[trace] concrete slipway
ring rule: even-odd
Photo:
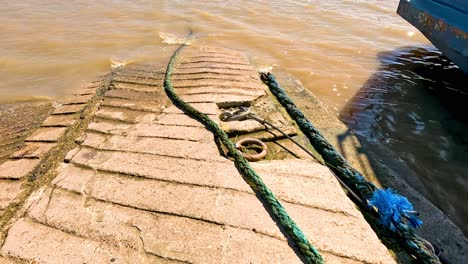
[[[121,67],[100,81],[88,84],[76,91],[75,95],[57,104],[38,129],[27,137],[20,149],[0,165],[0,263],[279,263],[300,263],[299,256],[256,196],[238,173],[232,161],[226,158],[210,132],[170,103],[162,88],[165,65],[140,65]],[[218,119],[219,109],[239,105],[251,105],[255,111],[292,135],[298,134],[294,124],[273,99],[246,56],[235,51],[209,47],[188,47],[179,57],[174,74],[173,86],[182,98],[217,121],[230,135],[249,136],[277,142],[269,144],[271,150],[266,160],[252,164],[328,263],[396,263],[393,258],[329,170],[274,133],[252,120],[223,123]],[[297,153],[295,157],[278,146],[283,145]]]

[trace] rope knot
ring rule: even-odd
[[[406,197],[399,195],[389,188],[385,190],[379,189],[375,190],[372,197],[369,201],[369,204],[377,208],[380,215],[379,223],[394,232],[396,232],[400,224],[405,223],[409,223],[412,227],[417,228],[421,226],[423,222],[415,215],[417,214],[414,210],[413,206]]]

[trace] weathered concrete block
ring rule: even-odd
[[[172,79],[173,81],[184,80],[195,80],[193,79],[201,80],[205,79],[212,80],[220,80],[233,79],[240,82],[240,81],[245,82],[260,81],[259,77],[258,76],[258,72],[253,75],[254,71],[250,74],[242,75],[225,75],[217,73],[207,72],[198,72],[200,73],[179,74],[181,73],[174,74]]]
[[[163,80],[165,73],[165,68],[159,70],[154,68],[154,66],[150,66],[146,67],[146,68],[134,65],[127,65],[127,66],[118,70],[114,71],[114,76],[127,77],[136,77],[140,78],[149,79]]]
[[[44,127],[38,129],[30,136],[25,140],[28,141],[34,141],[53,142],[58,141],[59,138],[63,136],[67,129],[66,127]]]
[[[17,160],[9,160],[0,165],[0,179],[20,179],[26,176],[34,170],[40,162],[40,160],[38,159],[21,159]]]
[[[196,186],[182,185],[181,184],[138,179],[110,174],[97,173],[91,181],[81,183],[83,187],[78,190],[70,190],[77,192],[87,191],[86,194],[97,199],[135,208],[165,213],[213,222],[247,230],[253,230],[264,235],[277,237],[279,239],[285,239],[275,223],[264,209],[262,203],[253,195],[240,192]],[[348,216],[340,212],[329,211],[283,202],[283,204],[314,245],[323,250],[328,251],[332,249],[334,254],[371,263],[394,263],[387,250],[379,241],[375,234],[362,217]],[[366,241],[374,245],[371,249],[367,244],[358,243],[354,241]],[[66,188],[61,180],[58,185]]]
[[[191,103],[190,105],[194,108],[203,113],[209,115],[216,115],[218,112],[218,106],[214,103]],[[184,112],[177,107],[173,105],[169,106],[163,110],[163,113],[172,114],[184,114]]]
[[[12,157],[17,158],[39,158],[41,157],[49,151],[56,145],[55,143],[33,142],[28,142],[24,144],[22,148],[13,154]]]
[[[147,122],[151,122],[157,117],[156,113],[145,112],[119,108],[113,108],[104,106],[99,109],[94,116],[102,118],[130,123]]]
[[[223,162],[198,161],[194,160],[155,156],[156,155],[119,152],[101,152],[89,149],[82,149],[75,156],[72,161],[73,164],[83,165],[94,169],[131,175],[152,179],[156,179],[197,185],[203,185],[211,187],[221,187],[240,190],[247,192],[251,189],[238,174],[237,169],[231,165],[229,161]]]
[[[67,153],[64,159],[65,162],[70,162],[71,160],[74,156],[78,152],[80,148],[78,147],[77,147],[73,149],[68,152]]]
[[[90,123],[87,128],[88,131],[93,131],[102,133],[107,134],[122,135],[126,135],[128,130],[134,126],[133,124],[118,123],[110,121],[102,121],[101,120]]]
[[[262,90],[256,90],[245,88],[226,88],[215,86],[202,86],[200,87],[180,88],[176,88],[176,92],[179,96],[184,95],[206,94],[209,93],[215,94],[238,95],[247,95],[262,96],[266,95],[266,92]]]
[[[250,76],[254,76],[258,75],[257,73],[251,70],[239,69],[216,68],[211,68],[205,67],[207,68],[176,68],[174,71],[174,75],[180,75],[197,74],[201,74],[208,73],[221,75],[238,76],[244,76],[248,75]]]
[[[159,89],[155,89],[155,91],[159,91],[159,93],[151,92],[153,93],[134,91],[129,91],[116,89],[112,89],[105,94],[105,97],[118,98],[128,99],[131,100],[148,101],[152,101],[157,102],[164,101],[166,100],[166,96],[163,91],[164,90]]]
[[[186,80],[174,80],[173,87],[179,91],[183,89],[194,88],[202,88],[207,87],[223,89],[225,93],[226,92],[240,90],[252,93],[249,95],[253,95],[256,93],[266,90],[264,85],[261,84],[261,83],[249,81],[239,81],[234,78],[226,80],[226,78],[222,79],[202,79],[196,80],[198,79]],[[216,95],[216,92],[212,93]]]
[[[163,82],[162,78],[161,80],[146,78],[142,78],[135,76],[115,76],[113,79],[113,81],[125,83],[129,83],[138,84],[149,86],[154,86],[156,90],[156,87],[162,87]]]
[[[124,207],[108,204],[110,203],[100,202],[90,198],[83,204],[83,196],[58,188],[46,190],[44,194],[38,202],[28,212],[29,217],[38,222],[65,232],[76,234],[81,237],[108,244],[114,246],[119,246],[128,247],[129,249],[142,251],[144,250],[135,221],[136,222],[138,216],[145,215],[141,211],[133,209],[125,209]]]
[[[163,106],[165,103],[163,100],[156,102],[151,101],[133,100],[118,98],[110,98],[106,97],[101,103],[101,105],[114,107],[125,108],[132,110],[143,111],[147,111],[152,112],[159,113],[163,110]]]
[[[137,252],[122,248],[112,247],[100,242],[84,239],[35,222],[27,218],[22,218],[15,223],[10,229],[6,240],[0,252],[4,256],[18,257],[29,262],[44,263],[68,263],[72,264],[93,263],[107,263],[111,262],[130,263],[138,263],[145,257],[139,255]]]
[[[162,89],[154,86],[149,86],[142,84],[126,83],[113,81],[113,90],[122,90],[131,91],[142,92],[153,93],[158,92]]]
[[[114,124],[107,122],[95,122],[88,125],[88,130],[115,135],[122,135],[142,137],[154,137],[172,139],[176,139],[194,141],[210,141],[213,139],[213,135],[207,130],[203,128],[195,127],[153,124],[148,123],[131,125],[121,124]]]
[[[62,114],[67,114],[76,113],[80,112],[85,108],[86,104],[77,104],[75,105],[64,105],[57,108],[52,112],[53,115]]]
[[[265,142],[269,142],[274,141],[275,145],[279,146],[280,144],[299,157],[305,159],[314,159],[295,144],[285,139],[285,136],[281,133],[273,129],[259,131],[251,134],[247,134],[239,135],[236,139],[240,140],[244,138],[252,137],[260,140]],[[284,127],[286,128],[281,128],[283,132],[290,136],[297,136],[297,130],[293,127]],[[238,133],[234,133],[234,135],[236,134]],[[282,140],[282,142],[278,142]]]
[[[248,95],[238,95],[216,94],[208,96],[201,94],[194,94],[192,95],[181,95],[180,97],[188,103],[216,103],[219,107],[224,108],[235,106],[250,106],[254,100],[255,101],[262,96]]]
[[[223,130],[227,133],[250,133],[258,131],[265,130],[269,128],[268,126],[262,124],[255,120],[244,120],[240,121],[234,121],[224,122],[220,121],[220,125]]]
[[[282,160],[274,160],[274,166],[268,161],[263,161],[251,163],[252,167],[256,170],[266,172],[272,172],[280,174],[289,175],[298,175],[308,177],[320,178],[326,180],[333,176],[330,171],[327,167],[323,166],[316,162],[312,162],[308,160],[292,159],[286,159]]]
[[[204,54],[195,54],[185,59],[184,60],[181,64],[181,65],[185,64],[200,63],[225,63],[227,62],[233,64],[240,64],[246,66],[250,66],[252,67],[249,60],[243,55],[238,56],[240,57],[235,57],[228,55],[212,53],[208,55]]]
[[[281,240],[261,235],[251,231],[223,226],[183,217],[152,213],[98,201],[88,201],[87,205],[83,207],[82,196],[64,191],[56,188],[50,197],[44,197],[32,211],[30,215],[38,221],[52,225],[56,228],[98,241],[104,241],[113,245],[123,245],[127,247],[139,249],[143,244],[146,252],[172,259],[194,263],[257,263],[270,260],[279,261],[276,263],[301,263],[293,249]]]
[[[164,125],[184,126],[187,127],[204,127],[204,125],[195,119],[192,118],[184,114],[163,114],[158,116],[154,123]],[[217,117],[215,116],[210,116],[215,118]]]
[[[285,201],[297,204],[313,207],[327,211],[345,214],[351,216],[360,217],[361,214],[356,209],[356,205],[346,197],[339,183],[327,168],[315,162],[310,162],[309,170],[307,176],[300,176],[292,174],[278,174],[273,172],[259,171],[259,173],[266,184],[272,189],[276,196]],[[276,167],[276,161],[268,161],[271,167]],[[254,168],[256,164],[252,164]]]
[[[0,180],[0,209],[2,209],[6,208],[9,204],[21,191],[21,187],[22,181],[12,180]]]
[[[245,192],[254,193],[239,174],[237,170],[230,161],[219,163],[185,160],[132,153],[118,152],[100,152],[93,150],[83,149],[73,158],[73,163],[84,165],[95,169],[132,175],[153,179],[222,188],[239,190]],[[307,173],[303,175],[277,172],[272,168],[276,168],[276,161],[270,161],[267,166],[262,162],[263,167],[257,168],[257,162],[252,164],[264,181],[280,199],[290,202],[323,209],[324,210],[340,212],[349,215],[359,215],[354,204],[345,197],[341,187],[327,168],[317,163],[309,162]],[[290,161],[289,166],[294,167],[294,161]],[[285,163],[279,160],[280,166]],[[93,156],[92,160],[86,159]]]
[[[46,127],[51,126],[72,126],[79,119],[79,115],[69,114],[66,114],[62,115],[49,115],[44,121],[42,125]]]
[[[78,95],[71,97],[65,99],[60,101],[63,105],[84,104],[87,103],[93,98],[94,94],[88,94],[84,95]]]
[[[114,174],[102,173],[98,173],[92,180],[92,187],[87,194],[97,199],[132,207],[159,212],[163,212],[216,222],[217,223],[241,227],[249,229],[254,228],[278,237],[282,237],[281,233],[262,206],[256,197],[250,194],[230,192],[228,191],[204,187],[191,186],[157,181],[140,179],[128,177],[121,177]],[[244,209],[240,211],[233,210],[235,206],[240,206]],[[61,181],[56,184],[64,189]],[[82,187],[78,190],[70,190],[77,191],[86,190]],[[128,195],[132,193],[139,195]]]
[[[71,190],[80,190],[82,193],[86,184],[91,178],[95,173],[95,171],[88,169],[78,167],[70,164],[62,163],[57,169],[58,176],[52,181],[52,184],[62,186],[66,189]]]
[[[221,161],[226,160],[219,156],[219,152],[216,146],[213,142],[205,143],[170,139],[152,138],[129,136],[121,136],[115,135],[104,137],[100,135],[92,133],[88,133],[85,140],[81,145],[103,150],[123,151],[132,152],[143,153],[182,158],[217,161]]]

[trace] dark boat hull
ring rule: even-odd
[[[433,44],[466,73],[468,73],[468,0],[401,0],[398,9],[397,13],[423,33]]]

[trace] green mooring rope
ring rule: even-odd
[[[265,82],[281,104],[297,124],[301,130],[307,137],[314,148],[322,157],[325,163],[346,185],[359,194],[365,202],[372,198],[374,192],[377,188],[363,177],[362,174],[349,165],[349,164],[343,157],[320,133],[297,107],[294,102],[278,84],[272,73],[261,73],[261,79]],[[424,263],[437,264],[441,263],[439,259],[432,250],[428,248],[427,241],[415,234],[412,228],[403,222],[394,223],[398,235],[403,239],[405,244],[409,251]]]
[[[227,134],[212,120],[206,115],[197,110],[180,98],[175,92],[171,83],[171,78],[174,62],[178,54],[187,44],[182,44],[174,53],[170,59],[167,68],[164,81],[164,88],[167,95],[170,99],[172,103],[182,110],[187,114],[196,119],[207,127],[225,146],[228,150],[230,155],[234,158],[235,165],[240,173],[253,190],[263,199],[271,211],[279,221],[285,230],[297,245],[305,260],[308,263],[320,264],[325,263],[317,249],[312,246],[304,234],[293,220],[289,216],[285,209],[272,192],[265,184],[258,174],[252,168],[247,161],[235,147],[235,146],[230,140]]]

